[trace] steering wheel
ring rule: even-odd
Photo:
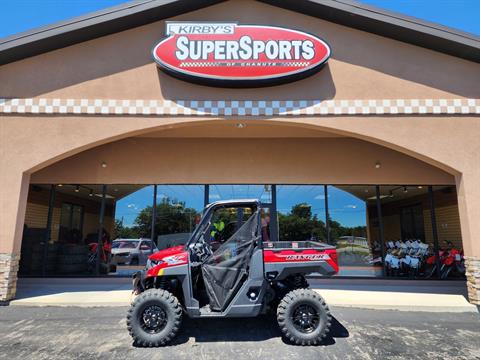
[[[204,242],[198,242],[192,246],[191,245],[191,249],[198,261],[202,262],[206,259],[211,255],[213,254],[213,252],[209,244],[208,244]]]

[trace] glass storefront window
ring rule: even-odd
[[[178,245],[185,244],[198,223],[199,223],[204,204],[204,195],[205,187],[202,185],[157,185],[157,206],[155,226],[156,241],[159,249],[163,249]]]
[[[162,249],[186,243],[195,226],[199,222],[204,200],[204,185],[157,185],[156,194],[156,202],[154,240],[158,249]],[[154,186],[149,186],[130,194],[117,202],[116,218],[119,237],[128,238],[151,238],[152,234],[153,201]]]
[[[385,275],[389,277],[404,277],[427,278],[436,276],[436,263],[434,253],[435,244],[432,232],[432,228],[428,187],[423,185],[411,186],[385,185],[380,187],[380,197],[383,227],[385,242]]]
[[[374,219],[376,212],[376,195],[374,186],[350,186],[328,186],[328,198],[329,206],[328,210],[329,218],[330,240],[337,248],[338,259],[340,268],[339,276],[382,276],[381,255],[381,244],[375,229],[376,224]]]
[[[262,203],[267,204],[271,203],[272,199],[272,185],[216,185],[214,184],[209,186],[209,202],[213,202],[222,200],[245,199],[259,199]]]
[[[457,195],[455,186],[433,186],[432,190],[435,213],[435,223],[437,232],[438,242],[440,269],[440,278],[445,279],[465,278],[465,268],[460,225],[460,219],[457,201]],[[427,232],[428,237],[433,236],[433,229]]]
[[[325,221],[325,194],[323,185],[277,185],[277,205],[279,233],[279,241],[301,241],[310,240],[328,242]]]
[[[267,241],[296,241],[311,240],[329,243],[337,247],[341,276],[382,276],[412,278],[457,278],[465,276],[456,186],[428,186],[378,185],[381,218],[378,214],[376,186],[348,185],[156,185],[106,185],[103,228],[99,230],[103,185],[62,184],[53,186],[56,195],[49,216],[49,207],[52,185],[31,185],[28,197],[20,269],[22,274],[95,275],[98,240],[100,235],[102,247],[99,273],[127,275],[141,267],[152,252],[185,243],[199,222],[205,201],[258,198],[262,203],[261,219],[263,239]],[[241,213],[223,213],[224,230],[245,221],[249,214],[248,208]],[[155,188],[156,192],[155,219],[153,208]],[[122,241],[130,246],[122,246]]]
[[[113,185],[113,192],[117,194],[117,198],[115,204],[115,238],[122,239],[129,239],[150,238],[151,230],[151,219],[153,196],[153,185],[141,186]]]
[[[60,242],[71,243],[77,243],[81,242],[83,234],[83,206],[69,203],[63,203],[61,208],[61,212],[59,234],[58,239]]]

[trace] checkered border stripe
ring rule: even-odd
[[[264,66],[269,62],[264,61],[260,61],[244,62],[238,61],[240,62],[217,63],[209,62],[181,62],[179,67],[221,67],[230,66],[249,67]],[[294,67],[306,67],[310,65],[310,62],[304,62],[294,61],[292,62],[281,62],[269,63],[269,66]]]
[[[335,115],[377,115],[392,114],[396,115],[415,114],[446,114],[465,115],[480,114],[480,99],[400,99],[392,100],[388,99],[380,100],[294,100],[266,101],[234,100],[230,101],[188,100],[123,100],[101,99],[48,99],[44,98],[24,99],[0,99],[0,114],[67,114],[74,115],[78,114],[95,115],[151,115],[208,116],[285,116],[308,115],[328,116]]]

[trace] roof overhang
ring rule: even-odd
[[[135,0],[120,5],[54,24],[0,39],[0,65],[12,62],[85,41],[155,22],[222,2],[224,0]],[[480,37],[436,24],[427,22],[349,0],[259,0],[259,1],[343,25],[412,44],[472,61],[480,63]]]
[[[212,5],[224,0],[203,0],[199,1],[179,0],[136,0],[71,19],[17,34],[0,40],[0,65],[5,64],[82,42],[119,32],[165,19]]]
[[[471,34],[437,24],[420,20],[420,19],[399,14],[350,0],[258,0],[263,2],[350,27],[426,48],[476,62],[480,62],[480,37]]]

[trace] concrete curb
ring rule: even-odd
[[[348,305],[342,304],[340,305],[332,304],[331,308],[349,308],[362,310],[389,310],[405,312],[419,312],[442,313],[479,313],[479,310],[475,306],[471,307],[467,306],[463,307],[456,306],[448,307],[422,306],[410,306],[406,305],[404,306],[382,305],[354,305],[356,304]]]
[[[42,307],[46,306],[75,307],[114,307],[129,306],[131,301],[132,290],[110,290],[106,291],[88,291],[66,292],[55,294],[36,296],[13,300],[10,302],[10,306],[37,306]]]
[[[23,301],[21,302],[11,302],[9,306],[26,307],[79,307],[83,308],[106,307],[125,307],[130,306],[130,303],[121,302],[117,303],[109,303],[107,304],[103,302],[77,302],[79,303],[71,302],[67,303],[63,302],[45,301],[40,303],[35,301]]]
[[[343,290],[337,289],[316,289],[314,290],[323,296],[328,304],[332,306],[355,308],[388,310],[409,311],[432,312],[478,312],[477,307],[466,300],[464,296],[456,294],[411,293],[405,292],[377,291]]]
[[[393,292],[370,291],[315,289],[318,293],[322,295],[331,307],[340,307],[366,309],[430,312],[450,312],[454,313],[471,312],[478,313],[477,307],[469,303],[462,295],[438,294],[397,293]],[[61,307],[125,307],[130,305],[131,299],[131,290],[111,290],[108,291],[68,292],[24,298],[10,301],[10,306],[19,306],[42,307],[52,306]]]
[[[361,304],[363,305],[353,304],[349,305],[343,304],[328,304],[332,308],[349,308],[363,310],[388,310],[410,312],[420,312],[443,313],[479,313],[479,310],[475,306],[471,307],[446,307],[424,306],[407,306],[379,305],[369,305]],[[24,301],[11,303],[10,306],[25,307],[76,307],[85,308],[108,307],[126,307],[130,306],[130,303],[108,303],[108,304],[101,302],[65,303],[55,302],[44,302],[40,303],[33,301]]]

